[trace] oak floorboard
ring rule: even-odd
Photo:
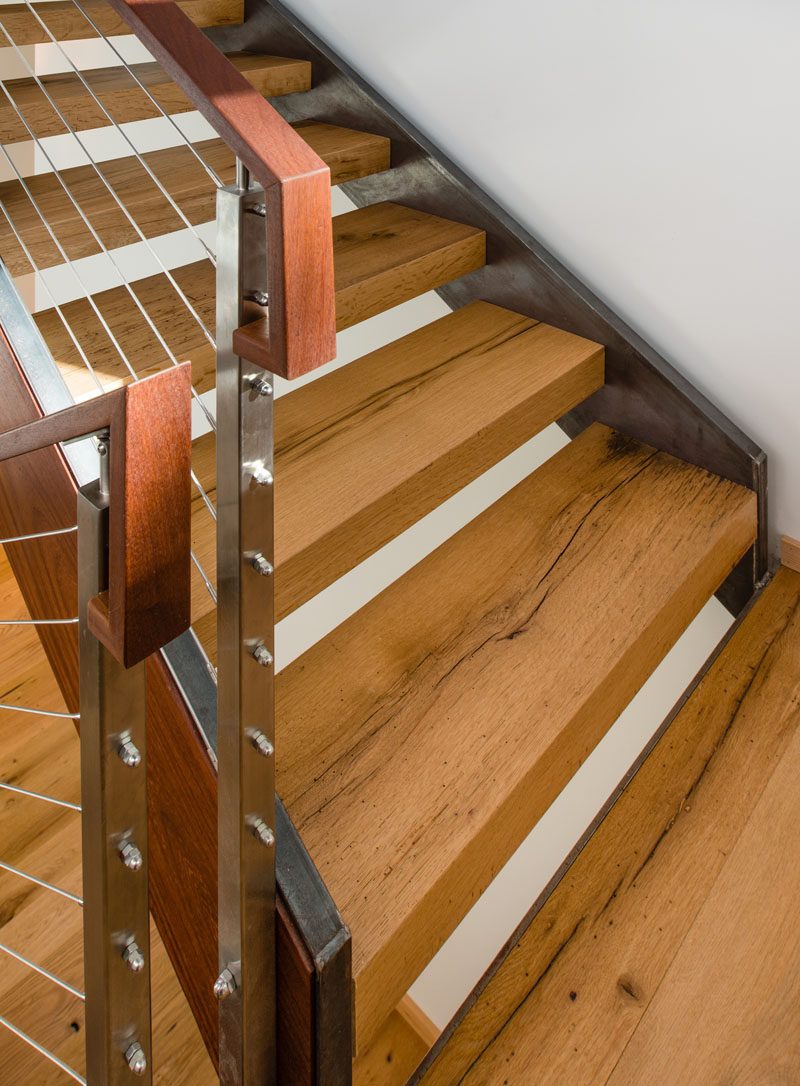
[[[425,1086],[457,1083],[605,1083],[647,1012],[674,959],[736,846],[774,771],[795,736],[800,723],[798,655],[800,648],[800,576],[783,569],[773,580],[556,887],[534,915],[529,927],[453,1032],[423,1079]],[[668,1069],[694,1035],[695,1023],[635,1081],[671,1082]],[[754,997],[747,1015],[755,1021],[779,1006],[779,989],[762,1002],[753,991],[751,974],[739,998]],[[691,964],[700,971],[719,963],[713,940]],[[711,1076],[700,1081],[776,1081],[772,1078]],[[714,979],[728,993],[723,967]],[[704,998],[714,1001],[709,974]],[[734,1029],[747,1030],[743,1018],[737,1017]],[[783,836],[782,845],[791,848],[792,837]]]

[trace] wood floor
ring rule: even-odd
[[[800,878],[800,575],[782,568],[547,901],[424,1076],[425,1086],[436,1084],[653,1084],[657,1086],[742,1086],[800,1082],[800,922],[797,909]]]
[[[35,962],[82,991],[82,919],[80,906],[3,870],[0,874],[0,942]],[[0,860],[80,896],[80,814],[0,789]],[[72,721],[0,710],[0,780],[79,804],[79,741]],[[39,976],[0,949],[0,1014],[81,1074],[85,1065],[83,1047],[84,1010],[82,1001]],[[158,935],[152,930],[152,955],[155,1083],[202,1086],[218,1081]],[[63,711],[63,702],[34,632],[28,628],[0,627],[0,702]],[[73,1080],[0,1026],[0,1081],[7,1086],[60,1086]],[[0,548],[0,619],[25,617],[24,606]]]

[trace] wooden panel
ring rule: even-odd
[[[800,733],[795,729],[793,739],[760,799],[695,922],[609,1080],[613,1085],[647,1082],[661,1067],[663,1083],[751,1082],[790,1081],[797,1076],[800,1053],[800,975],[796,953],[798,942],[797,902],[800,897],[800,852],[797,841],[797,827],[800,822]],[[772,702],[762,704],[764,715],[778,713],[785,717],[787,704],[800,699],[800,679]],[[796,660],[800,651],[800,640],[795,645]]]
[[[297,123],[294,127],[330,168],[333,185],[389,168],[390,142],[382,137],[310,121]],[[131,156],[99,164],[99,169],[144,235],[149,238],[185,228],[185,224],[135,157]],[[190,149],[184,145],[143,154],[144,160],[193,226],[215,219],[216,186]],[[92,166],[79,166],[62,171],[60,175],[104,244],[110,249],[140,241],[140,237]],[[26,184],[70,261],[100,252],[99,245],[81,219],[68,195],[53,173],[26,178]],[[19,181],[0,183],[0,199],[39,269],[63,263],[64,259]],[[226,185],[234,182],[234,155],[221,140],[205,140],[193,146]],[[29,273],[33,269],[4,216],[0,222],[0,253],[13,276]]]
[[[56,2],[36,3],[31,5],[58,41],[76,40],[97,37],[96,32],[71,0],[56,0]],[[197,26],[206,27],[243,23],[244,11],[244,0],[177,0],[178,5]],[[0,18],[10,38],[18,45],[28,45],[51,42],[51,38],[25,4],[10,4],[3,7]],[[106,36],[130,34],[127,25],[104,0],[81,0],[81,4],[99,31]]]
[[[800,577],[786,570],[779,572],[530,925],[455,1032],[425,1078],[426,1084],[487,1083],[499,1076],[514,1081],[528,1081],[532,1068],[546,1067],[554,1082],[605,1082],[621,1056],[740,835],[776,765],[797,730],[799,680],[796,661],[800,645]],[[669,1062],[695,1033],[694,1026],[684,1033]],[[752,993],[753,973],[742,990]],[[664,1082],[664,1060],[656,1078]],[[712,1075],[699,1081],[723,1081]],[[743,1031],[746,1017],[737,1020]]]
[[[116,124],[161,116],[160,111],[123,67],[86,69],[82,74]],[[233,54],[229,60],[259,95],[274,96],[307,90],[310,85],[310,65],[304,61],[246,54]],[[40,81],[70,126],[76,131],[106,126],[112,123],[74,72],[39,77]],[[33,78],[5,80],[5,85],[37,138],[65,133],[67,129],[44,93]],[[174,115],[194,108],[184,94],[156,62],[131,65],[139,82],[145,86],[164,111]],[[9,143],[31,139],[30,134],[5,96],[0,106],[0,142]]]
[[[781,540],[781,558],[782,564],[795,571],[800,573],[800,542],[784,535]]]
[[[336,326],[339,331],[482,267],[486,258],[486,239],[483,231],[446,219],[429,215],[397,204],[381,203],[338,216],[334,220],[334,244],[336,299]],[[266,318],[248,325],[234,333],[234,345],[241,356],[260,363],[265,356],[268,328]]]
[[[352,934],[358,1052],[362,1051],[393,1006],[575,771],[663,655],[752,543],[755,532],[755,497],[746,491],[596,425],[277,676],[278,790]]]
[[[409,1077],[437,1038],[439,1031],[416,1003],[407,994],[381,1028],[371,1046],[353,1065],[353,1086],[405,1086]]]

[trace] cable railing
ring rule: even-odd
[[[16,459],[52,446],[96,434],[100,443],[100,478],[78,491],[78,571],[80,667],[80,712],[74,713],[7,704],[0,707],[9,711],[80,721],[81,804],[3,780],[0,790],[31,802],[48,804],[81,816],[83,895],[59,885],[57,863],[42,871],[0,854],[0,871],[83,911],[84,990],[4,938],[0,955],[85,1004],[86,1076],[10,1017],[0,1015],[0,1027],[76,1081],[115,1084],[132,1075],[151,1079],[147,786],[146,782],[145,659],[187,628],[189,620],[190,452],[190,373],[188,363],[41,418],[0,435],[0,462]],[[71,527],[6,536],[14,544],[56,537],[75,530]],[[41,625],[35,615],[31,620],[9,619],[8,624]]]
[[[218,975],[212,994],[219,1000],[219,1061],[221,1081],[232,1084],[274,1081],[276,1053],[276,945],[274,699],[273,374],[293,378],[331,360],[336,355],[329,170],[308,145],[173,3],[111,0],[111,4],[236,156],[236,183],[225,186],[193,147],[216,191],[216,244],[209,246],[123,130],[124,144],[216,268],[216,328],[213,336],[199,311],[90,153],[88,141],[80,136],[9,34],[0,9],[0,30],[99,181],[108,204],[118,210],[160,269],[195,336],[216,349],[217,412],[212,413],[196,388],[190,393],[217,438],[216,502],[193,471],[190,478],[205,511],[214,521],[217,541],[217,586],[187,543],[187,557],[216,609],[218,653],[218,790],[219,794]],[[90,632],[127,664],[127,630],[116,629],[113,583],[121,574],[111,558],[109,596],[88,595],[84,576],[79,609],[81,648],[81,745],[110,707],[100,698],[86,704],[100,669]],[[120,280],[126,300],[148,328],[171,364],[162,374],[177,372],[178,357],[95,222],[6,87],[2,88],[11,111],[40,150],[59,192]],[[27,200],[122,364],[127,396],[144,387],[119,335],[96,301],[81,267],[71,261],[35,194],[4,147],[5,156]],[[7,208],[3,208],[12,231],[98,390],[104,385],[95,358],[55,295]],[[96,1055],[109,1020],[95,1026],[94,1047],[88,1026],[90,1006],[114,1007],[114,993],[86,961],[88,1082],[110,1081]],[[105,872],[108,859],[96,837],[88,844],[84,834],[84,908],[87,939],[100,897],[94,872]],[[118,720],[111,758],[115,771],[144,765],[144,739],[140,720],[123,734]],[[24,2],[87,96],[116,130],[121,127],[30,2]],[[142,1014],[122,1053],[130,1071],[149,1073],[149,1025]],[[96,757],[93,772],[84,767],[83,778],[95,791],[80,804],[84,827],[100,822],[99,805],[111,797],[98,795]],[[263,318],[266,305],[270,321],[257,349],[235,344],[238,331],[251,320]],[[78,544],[82,556],[100,514],[88,508],[81,493]],[[121,65],[162,116],[169,116],[117,49]],[[128,964],[148,955],[143,937],[118,949]],[[111,522],[107,536],[111,556],[124,553]],[[123,834],[126,843],[147,837],[140,818],[135,835]],[[72,2],[91,28],[100,32],[78,0]],[[141,659],[144,650],[130,631],[134,659]],[[75,405],[86,411],[114,392]],[[47,627],[33,615],[29,622],[44,638]]]

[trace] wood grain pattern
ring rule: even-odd
[[[797,900],[800,895],[800,851],[797,844],[797,828],[800,817],[800,734],[797,730],[688,934],[609,1080],[614,1086],[651,1080],[659,1067],[663,1084],[703,1084],[711,1082],[791,1082],[800,1068],[800,971],[797,958],[798,936]],[[800,701],[800,681],[784,692],[788,700]],[[786,705],[763,705],[765,713]],[[800,656],[800,640],[794,650]]]
[[[358,1052],[363,1051],[388,1013],[614,720],[670,646],[750,546],[757,527],[753,494],[598,426],[588,431],[277,676],[278,790],[352,934]]]
[[[800,647],[800,576],[783,569],[774,579],[644,763],[455,1032],[424,1079],[426,1085],[495,1082],[605,1082],[617,1064],[719,876],[783,753],[796,741],[800,687],[797,664]],[[669,1068],[682,1059],[683,1046],[703,1045],[696,1018],[664,1058],[637,1081],[670,1082]],[[766,1005],[753,991],[754,970],[740,990],[755,1012],[736,1017],[735,1028],[745,1038],[748,1021],[761,1023],[764,1006],[779,1019],[779,988],[771,983]],[[714,936],[692,960],[693,970],[712,960],[720,966],[704,992],[710,1006],[717,992],[730,999],[736,982],[717,958]],[[775,835],[774,824],[760,841],[782,840],[785,860],[795,838]],[[710,1075],[699,1081],[761,1081],[765,1078]],[[771,901],[777,884],[774,880],[767,895],[759,882],[757,899]],[[738,949],[747,955],[751,941],[738,931]],[[706,1043],[715,1044],[714,1029],[706,1033]]]
[[[389,308],[463,272],[465,247],[482,253],[483,236],[458,224],[435,218],[429,234],[425,229],[425,216],[401,208],[388,214],[386,232],[376,230],[373,208],[368,208],[334,217],[337,313],[341,299],[347,316],[339,322],[343,325],[372,315],[376,304]],[[215,386],[215,353],[201,329],[164,275],[158,274],[140,280],[130,285],[178,361],[191,360],[194,386],[201,392]],[[124,287],[114,287],[93,295],[94,301],[138,376],[151,375],[172,363]],[[105,388],[132,379],[110,337],[86,300],[80,299],[60,307]],[[73,394],[79,399],[96,394],[98,389],[55,309],[45,309],[34,317]],[[171,274],[213,336],[215,329],[215,273],[209,261],[200,261],[177,269]],[[366,309],[355,311],[350,300],[357,291],[362,290]],[[403,231],[407,213],[414,241],[412,251]],[[427,278],[421,280],[413,268],[424,268]],[[262,350],[258,361],[268,362]]]
[[[386,138],[309,120],[292,126],[331,169],[331,183],[337,185],[390,167],[390,143]],[[134,156],[99,163],[101,172],[144,235],[151,238],[184,228],[184,223]],[[143,159],[190,222],[195,225],[214,221],[216,186],[186,145],[145,153]],[[61,171],[61,177],[106,247],[111,249],[140,241],[139,236],[92,166],[79,166]],[[97,242],[81,219],[57,178],[51,173],[28,177],[25,183],[71,261],[100,252]],[[39,269],[64,263],[64,259],[19,181],[0,183],[0,199]],[[221,140],[204,140],[193,146],[226,185],[234,183],[234,155]],[[4,216],[0,222],[0,253],[13,276],[19,276],[33,269]]]
[[[795,571],[800,573],[800,541],[795,540],[787,536],[781,537],[781,558],[782,564]]]
[[[111,6],[122,16],[137,36],[264,189],[267,214],[267,258],[270,306],[266,368],[290,378],[310,371],[334,358],[336,351],[334,305],[332,241],[330,231],[330,172],[324,163],[174,3],[161,0],[110,0]]]
[[[425,1055],[438,1036],[439,1031],[416,1003],[407,994],[384,1023],[371,1046],[353,1065],[353,1086],[405,1086],[409,1077]]]
[[[161,112],[123,67],[85,69],[82,74],[116,124],[161,116]],[[226,59],[256,95],[273,96],[308,90],[310,84],[310,65],[303,61],[242,53],[232,55]],[[108,126],[111,122],[75,73],[39,76],[40,81],[70,126],[76,131]],[[65,133],[67,129],[48,99],[32,77],[5,80],[6,86],[23,116],[38,138]],[[148,62],[130,66],[139,82],[143,84],[165,112],[175,114],[191,111],[194,107],[177,85],[157,63]],[[4,95],[0,107],[0,141],[10,143],[31,139],[30,134]]]
[[[276,613],[279,620],[334,581],[594,391],[603,381],[603,348],[529,319],[484,303],[474,303],[276,400],[275,407],[275,501]],[[211,433],[193,443],[193,469],[210,495],[215,493],[215,437]],[[198,496],[194,501],[193,546],[213,566],[213,525]],[[203,623],[200,632],[209,655],[215,657],[216,631]]]
[[[3,942],[82,990],[83,984],[81,909],[7,873],[0,883],[0,922]],[[4,712],[0,720],[0,780],[72,802],[80,802],[79,740],[71,721]],[[2,790],[0,794],[0,823],[3,839],[3,859],[21,869],[52,878],[58,886],[81,893],[80,816],[76,813]],[[1,953],[3,974],[0,980],[0,1013],[82,1073],[84,1065],[84,1008],[81,1002]],[[153,1040],[157,1083],[188,1081],[207,1086],[217,1079],[155,928],[151,933]],[[4,632],[0,663],[0,701],[55,709],[64,708],[56,682],[33,629],[20,628]],[[62,1084],[66,1077],[5,1031],[0,1029],[0,1062],[5,1083]],[[15,617],[26,612],[7,561],[0,550],[0,618]]]
[[[31,5],[59,42],[97,37],[96,33],[71,0],[56,0],[56,2],[36,3]],[[177,0],[178,5],[198,27],[207,27],[243,23],[244,0]],[[10,38],[19,46],[50,42],[51,38],[25,4],[3,5],[0,19]],[[104,36],[128,34],[129,30],[125,23],[104,0],[81,0],[81,5]]]
[[[336,327],[339,331],[482,267],[486,259],[486,238],[484,232],[469,226],[392,203],[380,203],[337,216],[333,223],[336,300]],[[266,358],[269,329],[268,318],[246,325],[234,333],[234,346],[240,355],[261,365]]]

